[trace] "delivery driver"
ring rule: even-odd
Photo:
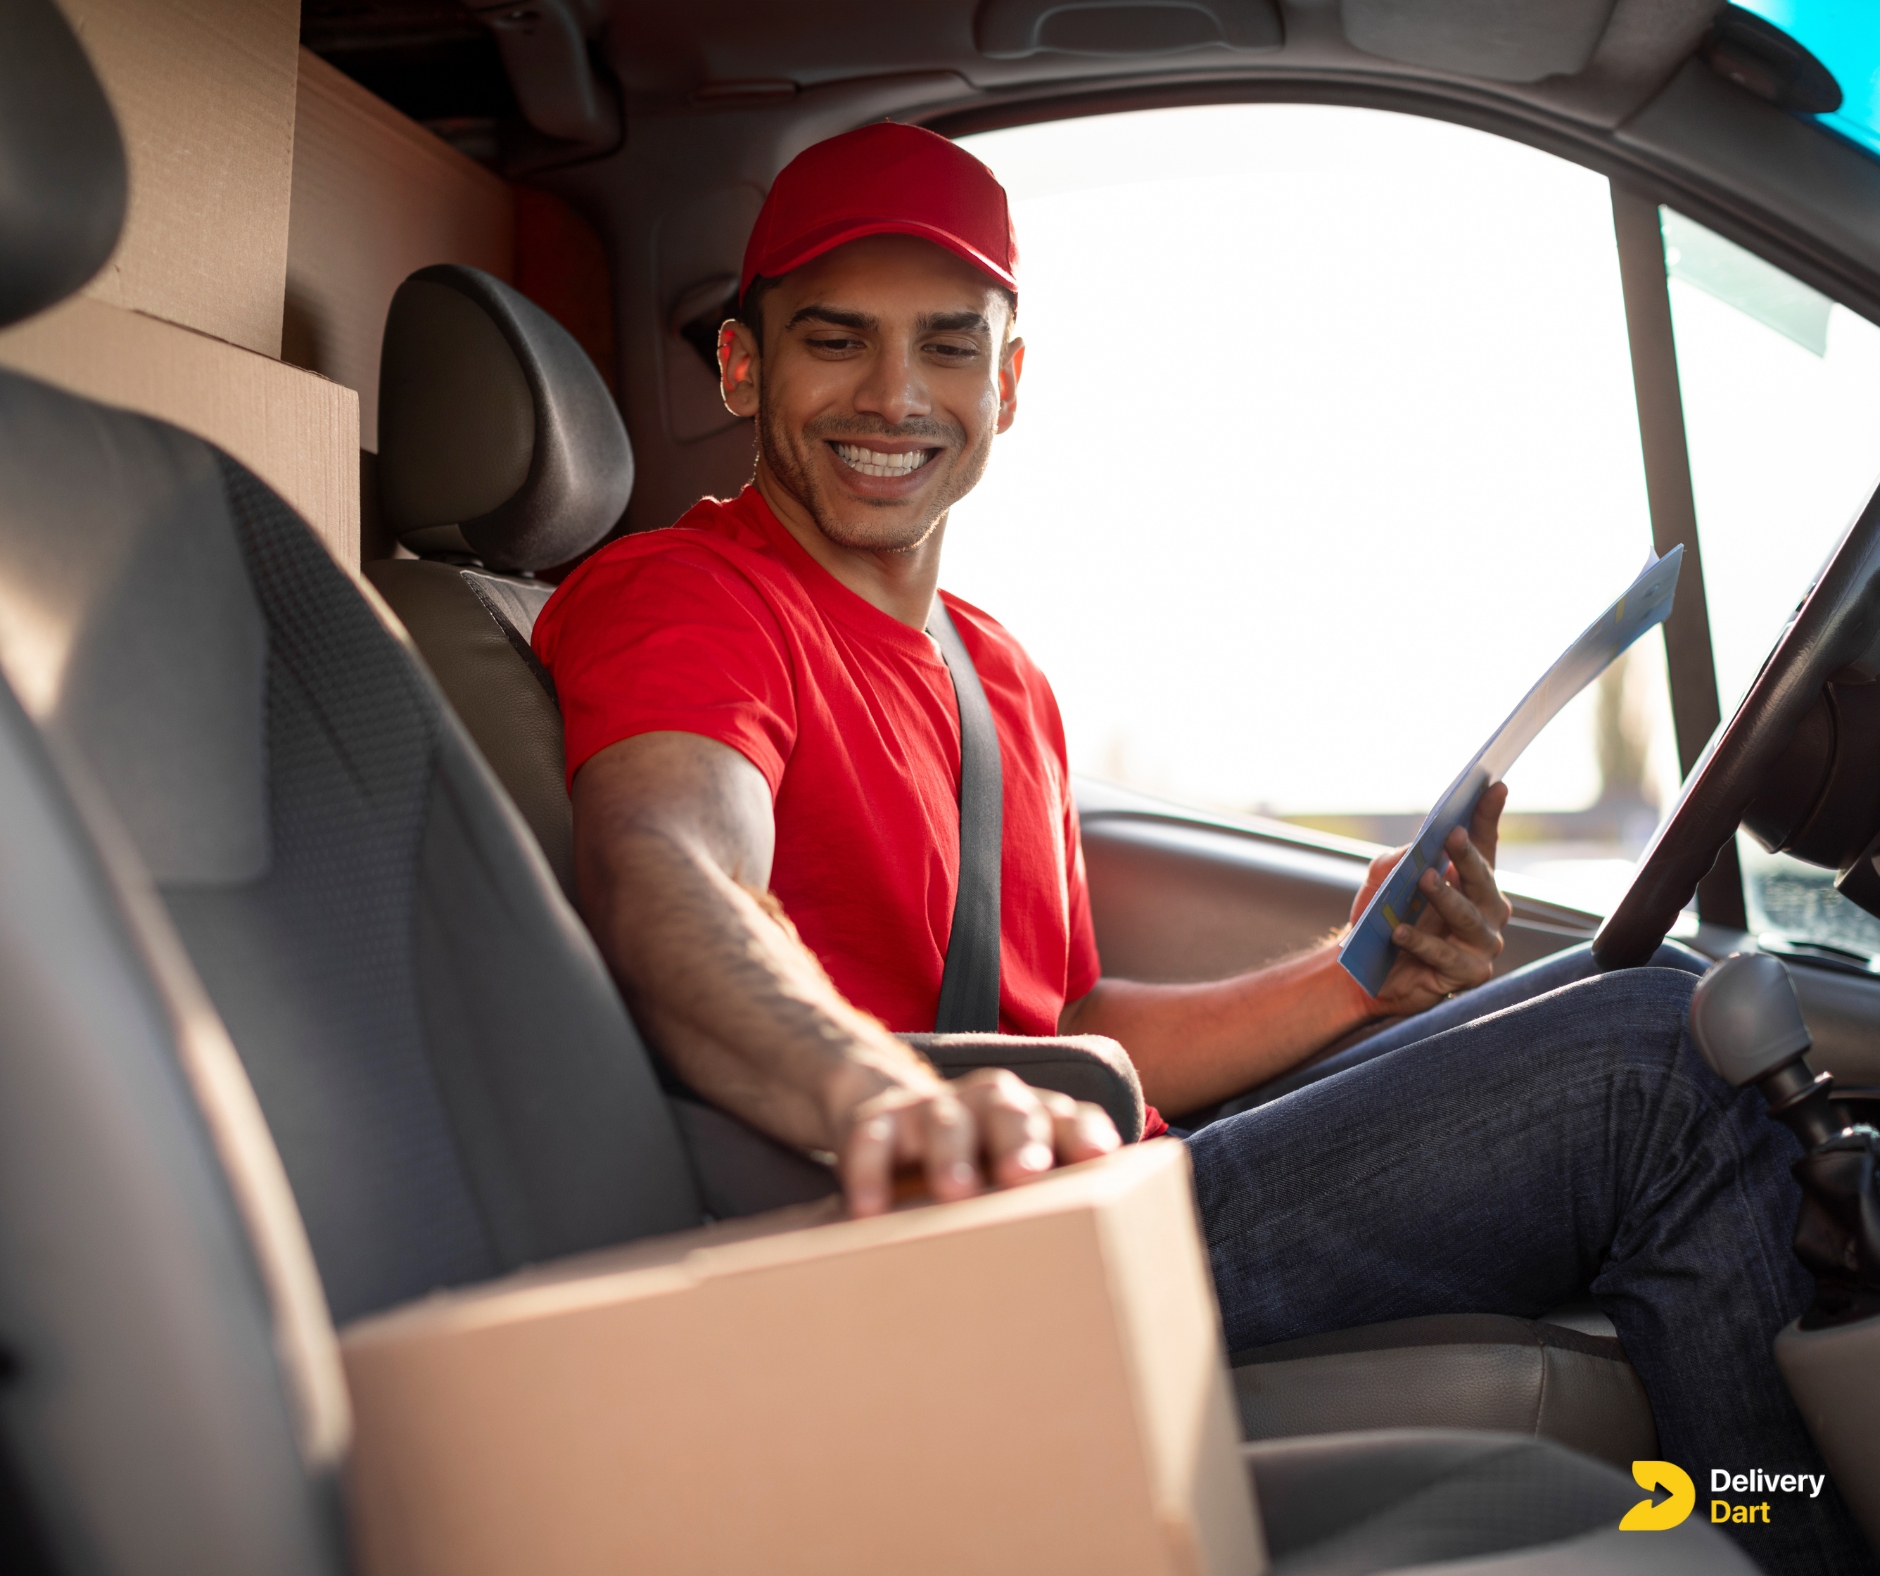
[[[1452,879],[1423,875],[1430,905],[1376,999],[1343,972],[1330,945],[1223,983],[1168,987],[1100,977],[1059,714],[1043,675],[995,619],[937,589],[948,508],[975,486],[1015,413],[1025,348],[1014,334],[1018,260],[1004,192],[986,167],[933,133],[882,123],[813,146],[776,179],[746,250],[739,311],[720,339],[723,398],[757,426],[755,479],[733,500],[703,499],[671,529],[630,536],[597,553],[562,584],[535,627],[565,718],[581,906],[645,1033],[676,1071],[705,1097],[791,1145],[834,1153],[854,1211],[884,1209],[895,1164],[920,1164],[943,1200],[1105,1152],[1119,1141],[1104,1113],[990,1070],[947,1084],[892,1033],[933,1027],[959,862],[959,713],[947,667],[925,627],[940,593],[988,696],[1003,761],[1001,1028],[1016,1035],[1107,1034],[1127,1047],[1151,1105],[1189,1113],[1264,1083],[1370,1019],[1422,1014],[1367,1044],[1400,1047],[1193,1134],[1189,1147],[1230,1349],[1415,1315],[1482,1311],[1534,1316],[1593,1281],[1649,1391],[1666,1456],[1690,1468],[1817,1459],[1771,1360],[1770,1341],[1810,1290],[1790,1251],[1793,1139],[1708,1072],[1683,1033],[1693,973],[1662,966],[1597,977],[1583,952],[1487,985],[1509,909],[1491,872],[1502,789],[1451,839]],[[1812,1569],[1824,1545],[1847,1570],[1863,1557],[1845,1520],[1816,1515],[1759,1531],[1756,1553]],[[1094,333],[1155,332],[1155,301],[1127,301]],[[1064,520],[1063,552],[1078,552],[1077,521]]]

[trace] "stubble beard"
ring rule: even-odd
[[[989,427],[972,452],[961,451],[965,434],[958,426],[931,420],[906,422],[897,426],[857,419],[822,418],[802,429],[800,441],[804,448],[837,439],[870,437],[900,440],[928,440],[959,456],[946,483],[915,513],[897,518],[894,512],[907,506],[891,500],[853,500],[874,512],[874,520],[848,521],[838,516],[802,452],[781,440],[783,428],[766,393],[761,393],[757,422],[759,449],[764,463],[777,482],[807,509],[824,536],[839,546],[855,551],[912,552],[925,543],[953,506],[979,482],[989,460],[993,431]]]

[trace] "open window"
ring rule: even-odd
[[[1501,862],[1522,890],[1604,914],[1722,715],[1727,715],[1880,473],[1880,328],[1651,194],[1508,138],[1415,115],[1334,105],[1265,103],[1179,107],[1023,125],[964,139],[1007,183],[1026,250],[1020,326],[1029,350],[1019,418],[981,487],[955,510],[948,547],[950,585],[1008,621],[1058,683],[1075,770],[1210,811],[1268,817],[1387,844],[1404,840],[1455,769],[1647,552],[1688,548],[1676,615],[1550,726],[1514,770]],[[1743,840],[1701,886],[1696,907],[1712,923],[1868,957],[1880,954],[1880,923],[1834,893],[1831,875]]]
[[[1271,103],[1174,108],[1031,125],[966,138],[1009,187],[1025,252],[1020,327],[1029,349],[1018,419],[980,488],[955,511],[948,543],[948,585],[1008,621],[1058,685],[1075,769],[1201,808],[1274,817],[1388,844],[1405,840],[1466,758],[1563,647],[1637,570],[1653,542],[1608,181],[1580,166],[1502,137],[1426,118],[1368,109]],[[1539,894],[1603,913],[1674,793],[1679,769],[1662,641],[1654,634],[1549,729],[1516,768],[1502,861]]]
[[[1796,607],[1870,495],[1880,472],[1880,328],[1671,207],[1660,208],[1660,227],[1717,686],[1725,716],[1735,709]],[[1880,954],[1880,922],[1834,890],[1834,872],[1765,849],[1746,831],[1738,837],[1747,928],[1788,945],[1870,959]]]

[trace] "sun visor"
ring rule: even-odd
[[[989,59],[1011,60],[1050,54],[1100,58],[1169,55],[1210,48],[1255,53],[1278,49],[1284,41],[1283,23],[1272,0],[1053,0],[984,0],[975,18],[975,39],[980,52]]]

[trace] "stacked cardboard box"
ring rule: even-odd
[[[298,73],[297,0],[64,0],[66,11],[103,82],[125,142],[130,174],[129,212],[118,249],[81,296],[0,335],[0,363],[98,399],[161,417],[215,442],[256,471],[303,513],[342,564],[356,565],[358,545],[358,401],[352,390],[280,362]]]

